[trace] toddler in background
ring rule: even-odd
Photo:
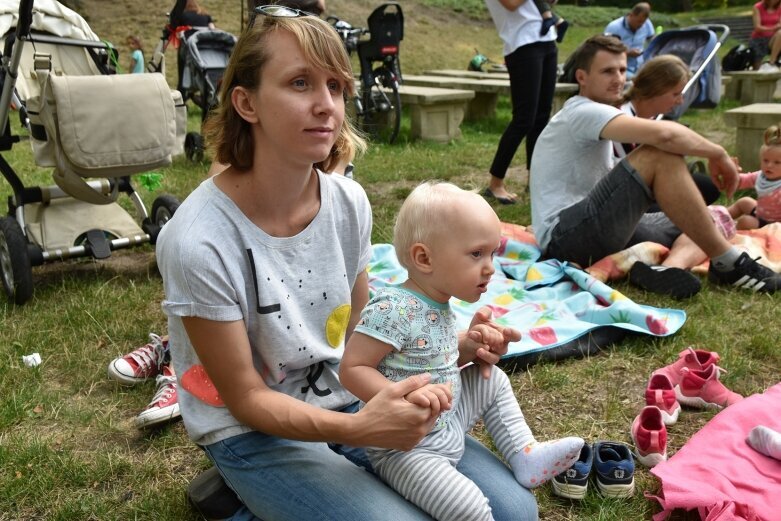
[[[129,71],[131,73],[144,73],[144,62],[143,47],[140,38],[133,35],[129,35],[126,40],[126,44],[131,48],[131,57]]]
[[[750,197],[742,197],[729,207],[730,216],[737,221],[737,229],[756,229],[773,222],[781,222],[781,124],[768,127],[764,134],[764,143],[760,149],[760,170],[750,173],[740,173],[739,190],[754,187],[757,193],[757,199]]]
[[[369,447],[367,453],[376,473],[399,493],[438,520],[492,519],[488,501],[479,487],[458,470],[467,433],[481,417],[499,452],[508,463],[518,482],[526,488],[539,486],[571,466],[577,459],[584,440],[575,436],[538,444],[525,420],[506,374],[500,368],[471,365],[460,371],[456,318],[449,304],[451,296],[471,303],[479,300],[494,272],[493,257],[500,243],[500,221],[490,205],[480,196],[447,183],[426,182],[414,189],[401,207],[394,230],[394,244],[399,261],[408,271],[408,279],[402,285],[383,288],[368,302],[346,346],[340,369],[340,382],[364,403],[390,384],[416,374],[431,373],[431,384],[406,395],[408,401],[427,408],[438,418],[431,432],[410,452]],[[506,341],[509,329],[477,319],[469,334],[479,331],[486,349]]]

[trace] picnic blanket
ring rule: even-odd
[[[781,431],[781,383],[772,386],[763,393],[753,395],[726,408],[714,417],[668,460],[657,465],[650,471],[661,480],[661,493],[657,496],[646,494],[661,504],[663,511],[654,516],[655,521],[665,520],[674,509],[697,510],[701,519],[708,521],[771,521],[779,519],[781,510],[781,462],[755,451],[745,441],[746,436],[756,425],[763,425],[777,431]]]
[[[607,257],[590,266],[587,270],[591,275],[601,281],[616,280],[624,277],[635,261],[642,261],[648,264],[660,264],[670,250],[664,246],[656,243],[644,242]],[[742,250],[747,251],[752,258],[759,258],[759,262],[776,272],[781,272],[781,223],[771,223],[761,228],[753,230],[739,230],[730,242]],[[702,275],[707,273],[708,260],[691,270]],[[531,235],[524,230],[514,230],[514,233]]]
[[[497,322],[521,330],[522,340],[510,344],[506,358],[534,354],[562,346],[602,328],[613,328],[660,337],[674,334],[685,323],[686,315],[682,310],[658,308],[638,304],[591,275],[567,263],[554,260],[539,261],[541,254],[532,235],[513,225],[506,225],[500,249],[494,259],[496,272],[488,286],[488,290],[477,303],[469,303],[453,298],[451,302],[460,328],[467,328],[475,312],[482,306],[489,306]],[[391,284],[398,284],[407,279],[406,271],[398,262],[392,244],[378,244],[373,246],[373,254],[368,268],[370,292]]]

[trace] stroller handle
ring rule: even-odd
[[[706,29],[718,34],[718,43],[722,45],[730,35],[730,30],[729,26],[722,24],[703,24],[695,26],[691,28],[701,28]]]
[[[32,21],[33,0],[21,0],[18,13],[17,34],[17,39],[22,35],[26,35],[29,33]]]

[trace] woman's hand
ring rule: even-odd
[[[421,407],[430,408],[433,416],[438,416],[440,412],[451,409],[452,405],[452,390],[449,382],[440,384],[428,384],[406,395],[406,400]]]
[[[481,368],[481,375],[485,378],[489,378],[492,366],[496,364],[507,352],[509,343],[521,340],[521,333],[516,329],[499,325],[492,320],[492,313],[489,307],[481,307],[474,315],[468,331],[459,336],[459,365],[463,365],[474,360]]]
[[[404,398],[430,383],[431,377],[428,373],[414,376],[387,386],[375,395],[362,409],[352,416],[356,422],[351,428],[356,439],[349,442],[354,446],[373,446],[406,451],[414,448],[425,435],[429,433],[439,414],[438,410],[434,415],[434,401],[431,407],[422,407]],[[440,407],[438,401],[435,407]]]

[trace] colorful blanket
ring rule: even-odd
[[[633,263],[638,260],[642,261],[648,264],[660,264],[669,251],[666,247],[656,243],[644,242],[604,258],[587,269],[590,274],[601,281],[615,280],[624,277]],[[772,223],[759,229],[739,231],[730,241],[739,248],[748,252],[752,258],[759,258],[760,263],[777,272],[781,272],[781,223]],[[702,275],[707,274],[708,262],[707,260],[691,270]],[[525,234],[533,238],[529,233],[522,229],[515,232]]]
[[[675,333],[684,323],[686,316],[683,310],[656,308],[638,304],[589,274],[566,263],[553,260],[538,262],[541,253],[532,236],[519,227],[507,225],[500,250],[494,260],[497,270],[481,300],[471,304],[454,298],[451,302],[457,316],[460,328],[466,328],[477,309],[486,305],[492,308],[495,321],[521,330],[522,339],[510,345],[507,358],[537,353],[567,344],[597,329],[612,326],[628,331],[656,336],[667,336]],[[407,275],[398,262],[392,244],[373,245],[373,254],[369,267],[369,285],[372,292],[384,286],[403,282]]]

